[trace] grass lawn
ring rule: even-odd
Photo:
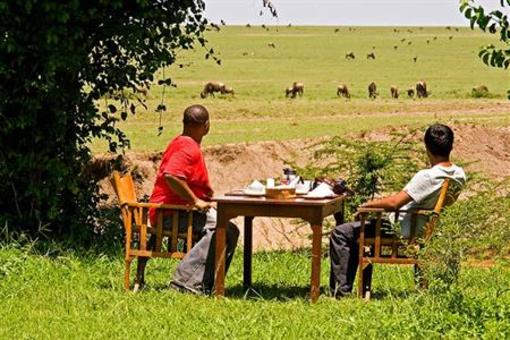
[[[150,288],[138,294],[122,292],[123,256],[77,256],[70,253],[62,253],[58,256],[27,255],[27,251],[5,246],[0,252],[0,338],[49,338],[56,339],[79,338],[209,338],[242,338],[285,339],[358,337],[379,338],[472,338],[479,337],[504,339],[510,337],[510,269],[502,265],[491,268],[466,267],[461,278],[460,291],[439,295],[417,291],[413,287],[412,268],[377,266],[374,273],[374,299],[368,304],[353,297],[337,301],[323,294],[317,304],[311,306],[307,299],[310,270],[309,251],[258,253],[254,255],[254,281],[256,293],[242,291],[242,253],[237,253],[227,280],[227,299],[220,300],[210,297],[198,297],[167,290],[166,285],[177,261],[154,260],[149,264],[147,277]],[[324,258],[322,273],[322,288],[326,290],[329,271],[328,259]]]

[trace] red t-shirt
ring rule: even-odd
[[[197,198],[208,201],[212,195],[212,191],[204,158],[200,146],[195,140],[188,136],[177,136],[168,145],[163,155],[152,194],[150,198],[150,203],[158,203],[184,205],[189,203],[180,198],[177,194],[173,192],[163,176],[168,174],[184,180]],[[151,208],[150,213],[151,224],[155,226],[155,210]]]

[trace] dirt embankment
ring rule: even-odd
[[[284,160],[291,160],[303,166],[312,158],[313,147],[319,140],[306,139],[278,142],[245,143],[207,147],[204,152],[212,184],[216,194],[221,194],[244,186],[254,179],[262,179],[280,174],[285,164]],[[510,127],[499,128],[465,125],[454,126],[456,136],[454,157],[468,163],[466,172],[477,171],[494,178],[510,177]],[[107,178],[113,169],[129,169],[136,179],[138,196],[150,195],[162,153],[129,153],[124,157],[117,161],[108,155],[97,156],[91,167],[100,182],[101,188],[110,197],[109,202],[115,202],[115,196]],[[259,218],[254,221],[254,249],[267,249],[300,247],[308,243],[309,228],[305,226],[297,226],[288,220]],[[377,140],[390,139],[389,130],[379,130],[361,135],[354,135],[353,138]],[[238,218],[235,223],[241,227],[242,221]],[[421,135],[417,134],[412,138],[421,139]]]

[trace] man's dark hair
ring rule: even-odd
[[[200,125],[206,123],[209,119],[209,114],[207,110],[204,106],[197,104],[189,106],[185,110],[183,116],[183,123],[185,126],[194,125]]]
[[[453,147],[454,138],[454,134],[451,128],[445,125],[441,124],[434,124],[427,129],[425,133],[424,140],[427,149],[432,155],[439,156],[448,157]]]

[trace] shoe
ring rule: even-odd
[[[145,282],[138,283],[136,282],[134,283],[133,292],[136,293],[145,289]]]

